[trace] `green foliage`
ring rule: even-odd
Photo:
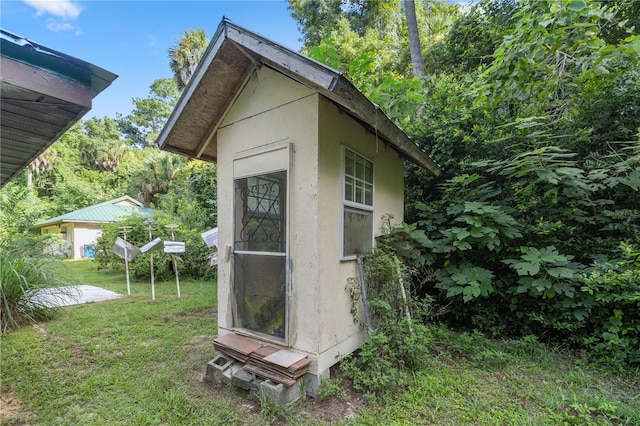
[[[575,298],[575,304],[568,313],[573,315],[572,322],[572,340],[587,347],[600,356],[613,362],[623,362],[640,363],[640,251],[627,243],[621,243],[620,250],[622,257],[617,263],[598,267],[589,273],[581,276],[581,285]]]
[[[42,297],[42,292],[45,288],[50,301],[72,296],[71,291],[67,288],[60,286],[66,283],[61,279],[62,273],[54,259],[46,257],[41,254],[36,254],[22,247],[4,247],[0,252],[0,332],[4,333],[11,328],[17,328],[22,325],[52,318],[59,308],[51,307],[47,300]]]
[[[103,226],[103,235],[97,239],[95,261],[99,269],[104,268],[120,269],[124,268],[124,260],[112,253],[112,248],[117,238],[123,236],[118,227],[131,226],[127,234],[127,241],[141,248],[150,241],[148,227],[142,223],[144,219],[137,216],[131,216],[114,223]],[[210,253],[200,235],[201,231],[180,226],[174,233],[176,241],[185,242],[186,252],[176,255],[179,277],[204,278],[211,279],[217,270],[209,265],[207,259]],[[174,275],[173,266],[173,256],[159,251],[154,251],[154,273],[155,279],[168,279]],[[140,253],[133,261],[129,262],[130,273],[135,280],[148,280],[150,276],[150,255]],[[172,233],[164,227],[167,225],[176,223],[174,218],[161,215],[154,218],[158,223],[154,227],[152,234],[153,239],[172,240]]]
[[[334,397],[343,400],[347,400],[348,396],[344,388],[342,379],[336,378],[337,379],[326,378],[322,378],[320,385],[317,391],[317,398],[320,400],[325,400],[329,398]]]
[[[399,9],[399,2],[395,1],[369,0],[365,1],[361,0],[287,0],[292,17],[298,22],[298,26],[304,37],[304,42],[303,46],[305,49],[319,45],[327,38],[339,32],[346,31],[361,36],[371,28],[381,33],[389,21],[397,17]],[[341,20],[346,23],[346,27],[342,26],[342,31],[335,31]]]
[[[480,81],[483,94],[490,94],[494,101],[509,102],[512,110],[532,108],[552,110],[555,117],[562,117],[572,102],[567,102],[578,87],[577,77],[589,79],[610,74],[613,67],[622,57],[636,62],[640,48],[640,39],[633,34],[616,45],[607,44],[603,39],[600,30],[602,23],[615,20],[615,11],[599,2],[582,0],[542,1],[523,1],[521,9],[513,16],[516,25],[505,36],[502,43],[494,52],[495,59]]]
[[[367,95],[390,78],[397,79],[413,75],[409,50],[408,32],[404,7],[401,1],[351,1],[339,0],[325,1],[289,0],[292,15],[298,22],[305,39],[303,51],[313,58],[341,71]],[[423,52],[435,43],[441,42],[459,13],[458,6],[442,1],[423,0],[415,2],[419,36]]]
[[[437,288],[446,289],[446,297],[453,297],[462,294],[464,303],[473,299],[482,296],[487,296],[493,291],[492,284],[493,273],[488,270],[463,261],[457,264],[445,268],[438,276]]]
[[[178,90],[182,91],[188,83],[208,45],[209,42],[204,29],[191,29],[180,33],[180,39],[167,51],[170,59],[169,66],[173,74]]]
[[[575,291],[571,284],[579,275],[582,268],[580,264],[570,262],[573,256],[560,254],[554,246],[550,246],[540,249],[533,247],[523,247],[519,249],[522,254],[519,259],[506,259],[502,262],[508,265],[521,277],[518,281],[520,285],[515,289],[516,293],[528,293],[533,296],[540,296],[544,298],[553,298],[557,294],[563,294],[569,298],[573,298]]]
[[[42,219],[48,207],[48,203],[42,201],[38,199],[35,193],[24,186],[18,180],[13,180],[0,189],[0,249],[7,246],[21,236],[27,235],[30,227]]]
[[[158,196],[162,211],[178,218],[181,223],[190,228],[203,232],[208,229],[217,226],[217,168],[216,164],[203,162],[198,160],[192,160],[183,168],[178,171],[168,193]]]
[[[176,104],[180,94],[176,81],[173,79],[164,78],[155,80],[150,87],[149,98],[133,98],[134,109],[129,115],[117,118],[117,124],[123,135],[133,146],[140,147],[150,147],[155,146],[155,142],[159,134]]]
[[[131,178],[129,192],[137,194],[137,199],[141,200],[146,206],[159,206],[159,196],[169,193],[177,175],[187,162],[185,157],[174,154],[154,148],[149,148],[147,151],[147,156],[141,168]]]
[[[501,34],[511,27],[510,21],[518,6],[518,2],[514,0],[483,0],[473,3],[469,10],[452,23],[451,27],[443,40],[431,46],[425,54],[425,71],[430,74],[461,74],[474,72],[483,69],[493,61],[493,53],[502,40]]]
[[[627,261],[624,272],[617,265],[598,272],[591,265],[605,264],[618,265],[617,246],[630,235],[640,235],[638,210],[627,208],[629,199],[638,199],[634,181],[639,157],[636,146],[629,144],[607,168],[583,165],[574,160],[575,155],[550,147],[520,154],[509,160],[475,162],[476,173],[450,180],[442,189],[442,200],[430,204],[416,203],[419,221],[403,229],[412,237],[398,244],[398,253],[409,254],[406,260],[438,271],[434,288],[442,290],[440,303],[454,300],[447,317],[459,324],[471,323],[495,334],[526,332],[547,333],[593,350],[602,356],[609,349],[608,357],[637,362],[637,282],[638,265]],[[621,285],[604,287],[608,283],[617,282]],[[616,328],[623,322],[624,334]],[[584,282],[592,286],[590,296]],[[607,348],[600,348],[595,342],[601,342]],[[609,302],[617,303],[615,312]]]
[[[406,387],[410,378],[410,372],[421,367],[427,354],[429,335],[421,321],[428,313],[430,306],[427,299],[417,299],[408,288],[403,289],[399,286],[406,286],[409,281],[408,271],[389,248],[380,247],[374,254],[364,259],[365,269],[365,276],[371,321],[369,335],[370,339],[362,345],[357,355],[352,354],[342,359],[340,368],[352,381],[355,389],[373,394],[382,394]],[[359,280],[351,280],[347,288],[355,305],[362,299]],[[361,321],[357,310],[351,310],[355,320]]]

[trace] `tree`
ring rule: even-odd
[[[414,77],[422,77],[424,74],[424,62],[422,56],[422,50],[420,44],[420,35],[419,33],[414,0],[404,0],[404,6],[407,22],[409,43]]]
[[[170,78],[156,79],[150,86],[149,97],[143,99],[137,98],[133,98],[134,108],[132,112],[125,117],[119,115],[117,121],[118,126],[125,138],[128,139],[131,145],[137,147],[141,147],[154,146],[156,140],[159,134],[175,106],[180,95],[176,81]]]
[[[137,193],[137,199],[142,202],[147,206],[157,206],[159,202],[159,195],[165,194],[169,193],[175,178],[186,162],[186,158],[182,156],[151,148],[148,149],[149,154],[144,162],[144,167],[140,170],[132,177],[131,186],[131,192]]]
[[[179,90],[182,91],[186,86],[197,66],[208,45],[208,40],[204,29],[192,29],[181,33],[181,38],[176,43],[168,52],[170,60],[169,64],[172,71]]]
[[[459,76],[476,71],[490,64],[493,60],[493,53],[502,41],[503,34],[507,33],[513,25],[512,17],[519,7],[519,3],[515,0],[482,0],[478,3],[474,3],[469,10],[462,14],[452,22],[447,32],[439,34],[443,37],[427,48],[425,55],[425,64],[426,72],[432,74],[455,74]],[[443,19],[455,17],[454,14],[443,15]]]
[[[303,35],[303,51],[319,45],[327,38],[332,36],[339,21],[344,18],[349,24],[349,30],[363,37],[368,30],[376,30],[381,36],[388,26],[388,21],[394,19],[394,11],[399,4],[398,0],[393,1],[373,0],[287,0],[292,17],[298,22],[298,27]]]
[[[50,205],[46,200],[38,199],[36,192],[25,186],[24,177],[14,179],[7,183],[0,191],[0,251],[7,247],[19,237],[28,235],[29,228],[39,221],[45,218]]]
[[[408,30],[402,5],[398,0],[385,2],[365,2],[361,5],[355,2],[344,2],[337,16],[330,20],[334,24],[308,29],[317,32],[322,32],[324,38],[316,46],[307,40],[305,44],[306,53],[314,58],[344,72],[348,78],[367,95],[387,78],[406,77],[413,76]],[[419,0],[415,5],[416,18],[422,24],[417,27],[422,48],[427,48],[443,38],[459,13],[457,5],[450,5],[443,1]],[[303,7],[294,11],[307,19],[298,21],[306,25],[315,19],[314,12]],[[308,1],[300,3],[308,7]],[[415,57],[422,57],[421,53]],[[307,33],[302,29],[303,34]]]
[[[302,32],[304,42],[303,48],[307,48],[319,45],[324,39],[330,35],[332,27],[334,28],[341,16],[341,0],[287,0],[289,4],[288,7],[294,20],[298,21],[298,29]]]
[[[30,163],[28,168],[27,187],[32,189],[33,181],[33,173],[40,174],[41,172],[50,171],[53,166],[52,164],[55,159],[55,151],[51,150],[52,151],[47,151],[47,154],[43,153],[39,155]]]
[[[171,186],[170,191],[166,194],[158,196],[162,211],[180,219],[180,223],[192,229],[206,230],[217,226],[217,169],[216,164],[196,160],[192,160],[179,170]]]

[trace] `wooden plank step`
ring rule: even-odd
[[[264,345],[255,341],[251,339],[244,337],[231,333],[222,336],[218,336],[214,341],[214,345],[218,344],[217,345],[221,347],[225,347],[244,355],[249,355]]]
[[[269,379],[278,383],[282,383],[284,385],[288,387],[292,386],[296,383],[295,379],[288,377],[282,374],[277,373],[253,364],[249,363],[242,368],[246,371],[254,374],[260,377],[264,378]]]

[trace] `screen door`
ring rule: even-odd
[[[289,291],[288,254],[288,148],[277,150],[255,155],[234,161],[234,235],[233,268],[234,326],[275,337],[287,341],[288,297]]]

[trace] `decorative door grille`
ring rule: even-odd
[[[236,250],[285,253],[286,249],[286,224],[285,220],[286,202],[286,172],[278,172],[270,174],[238,179],[236,181],[235,193],[237,210],[235,246]]]

